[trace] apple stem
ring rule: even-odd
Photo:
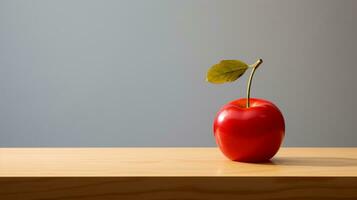
[[[250,94],[252,79],[257,68],[262,64],[263,61],[264,60],[260,59],[258,60],[253,64],[249,66],[252,68],[253,68],[251,72],[250,76],[248,80],[247,89],[247,94],[246,92],[247,97],[246,108],[249,108],[250,106]]]

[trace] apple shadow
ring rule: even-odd
[[[283,158],[285,157],[281,157],[279,158],[274,158],[270,161],[260,164],[270,165],[291,166],[296,166],[317,167],[340,167],[357,166],[357,159],[351,158],[347,158],[327,157],[291,157]]]

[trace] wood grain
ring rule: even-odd
[[[202,200],[219,199],[272,200],[270,199],[287,200],[304,199],[318,200],[322,199],[326,200],[335,199],[357,199],[357,194],[356,190],[357,180],[354,178],[341,177],[337,178],[309,177],[96,177],[63,177],[51,178],[47,177],[37,178],[21,178],[4,178],[0,179],[0,200],[25,200],[29,199],[44,200],[66,200],[123,199],[163,199],[167,200],[197,199]]]
[[[35,177],[88,176],[102,177],[121,176],[188,176],[192,177],[201,176],[234,176],[308,176],[320,176],[324,177],[328,176],[332,177],[339,176],[357,177],[357,148],[282,148],[277,155],[271,162],[260,164],[240,163],[227,160],[220,152],[217,148],[0,148],[0,177]]]
[[[280,200],[309,199],[357,199],[357,148],[283,148],[271,162],[259,164],[238,163],[227,160],[216,148],[0,148],[0,200],[19,200],[27,199],[40,200],[81,199],[85,200],[100,199],[223,199],[260,199],[265,200],[276,199]]]

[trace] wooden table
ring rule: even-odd
[[[271,162],[260,164],[253,164],[233,162],[226,159],[217,148],[0,148],[0,200],[25,200],[29,199],[54,200],[131,199],[253,199],[265,200],[276,199],[282,200],[307,199],[357,199],[357,148],[282,148],[277,155]]]

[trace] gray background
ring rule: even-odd
[[[253,84],[252,95],[273,101],[280,107],[286,119],[286,131],[285,146],[357,146],[356,118],[357,88],[356,80],[357,64],[357,1],[299,0],[264,1],[192,0],[90,1],[86,0],[28,1],[0,0],[0,146],[215,146],[212,134],[212,121],[217,110],[225,103],[235,98],[244,97],[247,76],[232,84],[212,85],[204,82],[206,70],[221,59],[241,59],[252,64],[259,56],[266,61],[257,72]]]

